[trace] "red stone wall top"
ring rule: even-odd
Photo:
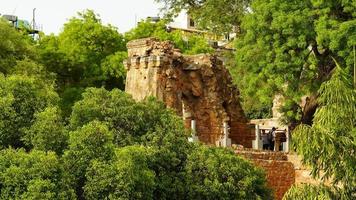
[[[274,194],[274,198],[277,200],[281,200],[284,195],[295,182],[296,175],[295,170],[293,163],[289,161],[286,153],[280,152],[266,151],[262,151],[250,149],[236,149],[235,152],[236,154],[244,157],[252,161],[256,165],[262,168],[266,173],[268,186],[273,190]]]
[[[288,160],[287,153],[281,152],[270,151],[266,151],[250,149],[245,149],[241,150],[235,150],[235,153],[244,157],[251,160],[256,159],[267,160],[286,161]]]

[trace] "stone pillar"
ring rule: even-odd
[[[188,138],[188,141],[191,142],[198,142],[199,140],[197,136],[196,135],[196,122],[195,120],[191,120],[191,130],[192,134],[191,137]]]
[[[289,129],[286,129],[286,134],[285,132],[286,136],[286,141],[283,146],[283,151],[285,152],[289,152],[290,144],[290,136]]]
[[[223,137],[221,143],[222,146],[225,147],[230,147],[231,145],[231,139],[229,137],[229,127],[227,122],[225,121],[223,124],[223,130],[224,132]]]
[[[280,132],[276,132],[275,135],[275,139],[274,137],[275,140],[274,151],[280,151],[279,146],[280,148],[281,140],[281,133]]]
[[[252,141],[252,145],[253,149],[262,149],[263,147],[262,141],[261,139],[261,135],[260,131],[259,126],[257,123],[255,126],[255,140]]]

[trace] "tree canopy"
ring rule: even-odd
[[[247,13],[251,0],[218,0],[220,1],[212,0],[156,0],[156,2],[163,3],[163,11],[168,18],[172,18],[178,15],[180,12],[185,11],[193,18],[198,27],[207,30],[220,34],[234,33],[238,33],[240,29],[240,25],[242,21],[243,16]]]
[[[245,15],[242,21],[242,35],[236,42],[237,65],[231,69],[236,83],[240,87],[244,106],[246,110],[260,110],[270,105],[275,94],[281,94],[285,99],[284,116],[286,121],[292,123],[304,122],[310,124],[317,105],[317,91],[322,83],[329,79],[332,71],[336,67],[332,59],[334,58],[341,64],[350,70],[353,62],[352,47],[356,44],[355,31],[355,6],[353,1],[335,1],[331,0],[315,1],[306,0],[302,1],[270,0],[272,1],[253,0],[251,6],[251,12]],[[308,100],[306,106],[300,107],[301,98],[307,96]]]
[[[189,34],[167,29],[167,18],[157,22],[143,21],[127,33],[119,33],[117,28],[103,23],[95,11],[87,10],[68,20],[58,35],[43,35],[35,40],[0,18],[0,199],[271,199],[271,193],[266,184],[266,177],[263,171],[230,150],[188,142],[189,131],[185,129],[181,117],[153,97],[137,102],[123,91],[126,73],[122,62],[127,56],[126,43],[131,40],[147,37],[155,37],[161,40],[170,40],[185,54],[214,53],[203,34]],[[356,93],[350,76],[355,60],[353,49],[356,44],[356,9],[355,0],[302,0],[298,1],[276,0],[155,0],[162,3],[168,17],[172,17],[185,9],[201,29],[220,34],[237,32],[234,56],[224,58],[241,92],[244,109],[251,118],[270,117],[270,113],[273,97],[280,94],[283,98],[283,119],[292,129],[293,147],[305,164],[311,167],[313,177],[320,177],[324,184],[295,186],[286,194],[285,199],[355,199],[356,143]]]
[[[48,106],[54,106],[58,104],[59,98],[57,94],[54,90],[54,86],[48,82],[44,82],[42,80],[32,76],[16,75],[5,76],[0,74],[0,147],[24,147],[24,140],[27,134],[27,131],[31,126],[35,117],[36,112],[41,112]]]
[[[73,195],[72,191],[63,188],[61,182],[61,175],[62,173],[60,161],[54,152],[33,151],[27,152],[22,149],[17,150],[9,148],[5,150],[0,150],[0,181],[1,185],[0,190],[0,198],[3,199],[57,199],[69,199],[64,197],[69,197]]]
[[[58,36],[51,35],[43,37],[38,48],[41,62],[49,71],[54,72],[58,75],[57,79],[59,84],[66,84],[76,83],[83,87],[92,86],[105,86],[109,88],[118,87],[123,87],[124,68],[122,62],[125,57],[126,47],[126,43],[122,35],[118,33],[117,29],[110,25],[103,25],[99,17],[91,9],[84,12],[78,13],[78,17],[73,17],[64,25],[63,30]],[[113,66],[109,66],[108,62],[119,61]]]
[[[229,150],[221,148],[211,148],[203,146],[196,146],[189,155],[186,167],[187,173],[187,182],[189,186],[188,193],[189,199],[271,199],[270,192],[262,183],[266,181],[262,177],[263,172],[259,169],[253,169],[249,171],[242,170],[251,167],[251,163],[245,161],[244,159],[237,157],[235,153]]]
[[[162,20],[156,23],[152,23],[151,21],[147,20],[146,21],[142,21],[138,23],[137,27],[134,28],[125,34],[125,38],[129,41],[131,40],[149,37],[154,37],[159,39],[163,41],[168,40],[173,42],[175,46],[181,50],[185,54],[213,53],[213,48],[209,44],[207,39],[203,36],[198,34],[184,35],[179,31],[171,31],[166,29],[168,29],[167,25],[168,21],[166,20]]]
[[[312,126],[304,125],[298,126],[294,132],[294,144],[298,153],[302,156],[304,162],[312,167],[313,176],[317,177],[321,176],[323,180],[330,179],[337,188],[341,182],[341,189],[344,190],[346,196],[351,199],[355,195],[356,180],[354,174],[356,170],[356,157],[355,153],[356,145],[356,93],[353,87],[347,72],[337,65],[330,80],[322,84],[319,90],[319,95],[318,102],[320,106],[316,111]]]
[[[0,19],[0,33],[1,31],[0,38],[0,73],[6,74],[10,72],[13,66],[15,66],[18,61],[23,60],[27,58],[35,58],[34,48],[29,37],[23,34],[12,27],[8,22],[1,18]]]

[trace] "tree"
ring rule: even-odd
[[[163,145],[164,141],[161,137],[169,137],[169,132],[173,132],[171,133],[180,140],[186,137],[182,121],[171,110],[167,110],[163,103],[159,103],[152,99],[142,102],[136,102],[127,94],[117,89],[110,91],[108,91],[102,88],[88,88],[83,94],[83,99],[79,101],[74,105],[72,114],[70,118],[70,125],[73,130],[84,125],[94,120],[105,122],[114,133],[114,142],[120,146],[124,146],[137,144],[158,145]],[[167,135],[159,135],[158,131],[167,132]]]
[[[53,35],[42,38],[38,49],[41,62],[47,67],[48,71],[55,72],[58,76],[59,86],[65,86],[70,85],[86,87],[89,86],[94,86],[98,87],[103,86],[110,88],[116,87],[123,88],[124,68],[122,62],[125,57],[126,44],[122,35],[118,33],[117,29],[110,25],[103,25],[99,17],[91,9],[81,13],[78,13],[79,17],[71,18],[64,26],[63,30],[58,37]],[[113,60],[118,62],[111,66],[107,66],[114,64],[108,61]],[[111,70],[115,67],[118,69]]]
[[[231,150],[220,148],[208,147],[201,145],[197,145],[189,155],[186,167],[187,175],[187,184],[188,194],[187,192],[188,199],[272,199],[271,194],[266,185],[266,181],[262,170],[255,167],[250,163],[239,157]]]
[[[154,199],[153,193],[155,186],[154,179],[155,181],[155,174],[148,166],[148,160],[150,157],[150,149],[140,146],[128,146],[117,149],[113,163],[107,164],[103,162],[94,161],[88,170],[86,176],[88,180],[84,188],[86,199],[104,199],[108,198],[113,199]]]
[[[20,75],[12,75],[7,77],[0,75],[0,115],[0,147],[7,147],[11,146],[15,148],[21,147],[25,147],[23,141],[26,134],[26,130],[30,128],[33,122],[35,113],[43,111],[48,106],[53,106],[57,105],[59,99],[57,94],[54,90],[53,84],[51,84],[35,77]]]
[[[186,54],[213,53],[213,48],[209,45],[207,40],[203,36],[196,34],[188,35],[184,35],[178,31],[168,31],[166,26],[167,22],[166,20],[162,20],[156,23],[153,23],[149,21],[141,21],[136,27],[125,34],[125,38],[129,41],[131,40],[150,37],[154,37],[160,39],[158,40],[164,41],[168,40],[173,42],[175,46],[182,51],[182,53]]]
[[[54,151],[60,156],[65,148],[66,149],[67,142],[68,136],[66,128],[61,115],[59,107],[48,107],[43,111],[35,114],[34,118],[35,118],[33,123],[26,133],[23,139],[27,145],[39,150],[46,151]]]
[[[136,27],[125,33],[125,37],[127,41],[129,41],[142,38],[153,37],[158,37],[161,39],[166,38],[167,40],[170,36],[170,35],[166,30],[166,23],[168,23],[164,20],[162,20],[156,23],[152,23],[151,21],[147,20],[146,21],[142,21],[138,23]]]
[[[293,133],[294,139],[294,145],[297,151],[302,157],[304,163],[312,166],[312,174],[315,178],[321,175],[322,180],[330,179],[335,187],[341,187],[347,198],[352,199],[356,194],[354,189],[356,188],[356,178],[354,174],[356,170],[356,157],[355,153],[356,145],[356,93],[349,78],[346,70],[338,66],[334,70],[331,79],[323,84],[319,90],[319,96],[318,100],[319,106],[315,114],[312,126],[303,124],[297,127]]]
[[[171,18],[177,15],[183,11],[187,11],[193,18],[195,23],[201,28],[205,30],[209,30],[215,33],[221,34],[225,34],[235,32],[239,32],[239,27],[241,23],[242,18],[244,14],[248,12],[248,8],[250,4],[251,0],[222,0],[218,1],[214,0],[155,0],[159,3],[163,3],[164,6],[162,10],[164,11],[167,17]]]
[[[63,181],[69,186],[75,188],[76,194],[79,199],[83,198],[83,188],[85,184],[86,180],[85,174],[90,165],[91,161],[95,160],[102,161],[108,161],[112,159],[114,154],[114,150],[113,137],[112,133],[105,124],[97,121],[93,121],[76,130],[69,133],[69,147],[64,153],[63,158],[63,167],[65,171],[64,179]]]
[[[74,105],[72,114],[70,120],[70,126],[74,129],[82,126],[94,120],[97,120],[106,123],[114,135],[114,143],[121,147],[131,145],[145,145],[143,146],[154,148],[152,160],[150,158],[150,168],[156,173],[156,188],[154,192],[155,197],[164,199],[173,198],[178,198],[184,194],[185,183],[182,177],[183,169],[189,148],[187,137],[182,120],[170,110],[166,109],[163,103],[150,99],[143,102],[136,103],[129,95],[116,89],[109,91],[104,89],[88,88],[83,94],[83,99]]]
[[[60,163],[54,152],[32,151],[28,153],[22,149],[16,150],[10,148],[5,150],[0,150],[0,199],[61,199],[66,193],[69,197],[71,193],[71,190],[64,190],[61,186],[61,170]]]
[[[322,83],[329,79],[331,72],[335,66],[332,57],[343,65],[350,67],[353,59],[351,49],[356,44],[355,29],[355,5],[350,0],[342,1],[325,0],[319,1],[312,1],[308,0],[298,1],[274,0],[268,1],[256,0],[251,3],[251,12],[242,19],[242,37],[237,40],[237,66],[231,70],[235,80],[241,91],[245,108],[259,110],[271,105],[274,94],[281,94],[285,99],[284,116],[287,121],[297,125],[300,121],[307,124],[311,124],[313,115],[317,106],[317,91]],[[302,96],[307,96],[307,104],[302,108],[299,104]],[[255,103],[259,107],[253,107]]]
[[[283,197],[283,200],[302,200],[306,199],[323,200],[329,200],[340,199],[340,196],[336,196],[332,190],[331,191],[329,187],[321,185],[314,185],[304,184],[300,186],[292,186],[288,191]]]
[[[127,58],[126,47],[126,41],[116,28],[110,25],[103,25],[99,16],[90,10],[78,13],[78,17],[73,17],[64,25],[63,30],[58,36],[52,35],[43,37],[39,42],[37,50],[41,62],[48,72],[56,73],[57,89],[61,97],[61,107],[65,116],[69,116],[72,107],[75,101],[79,100],[81,93],[85,87],[104,87],[108,89],[118,88],[123,90],[126,73],[123,64],[123,60]]]
[[[42,80],[42,81],[47,82],[50,84],[53,84],[55,80],[55,78],[54,74],[52,74],[46,71],[44,67],[33,60],[29,59],[30,58],[26,58],[22,60],[17,60],[16,65],[13,66],[11,70],[10,69],[8,75],[22,75],[35,77]]]
[[[15,66],[17,61],[22,60],[26,58],[35,58],[34,50],[31,44],[30,38],[18,31],[8,23],[8,22],[1,18],[0,21],[0,33],[1,31],[0,40],[0,73],[7,74],[11,70],[13,66]]]

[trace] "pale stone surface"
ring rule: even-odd
[[[281,107],[282,108],[284,101],[284,97],[282,95],[278,94],[276,96],[275,94],[273,101],[272,114],[273,118],[280,118],[282,117],[282,113],[280,111]]]
[[[129,42],[127,46],[129,59],[124,63],[127,70],[126,86],[125,91],[132,95],[134,99],[139,101],[145,99],[149,96],[153,96],[162,101],[169,107],[174,109],[185,121],[187,128],[190,128],[192,119],[196,121],[196,134],[200,141],[209,144],[216,144],[223,135],[223,122],[227,121],[230,128],[230,136],[232,143],[241,144],[247,147],[251,147],[254,139],[254,125],[249,124],[240,105],[239,98],[239,92],[235,86],[233,86],[231,77],[227,69],[223,66],[223,62],[215,56],[204,54],[189,56],[182,55],[179,50],[175,49],[172,43],[167,41],[160,42],[153,38],[147,38]]]
[[[313,178],[311,174],[311,168],[302,164],[302,159],[300,155],[290,153],[289,155],[288,153],[288,160],[293,163],[295,169],[296,177],[296,184],[313,184],[317,185],[323,183],[329,184],[328,183],[328,181],[324,182],[322,180]]]

